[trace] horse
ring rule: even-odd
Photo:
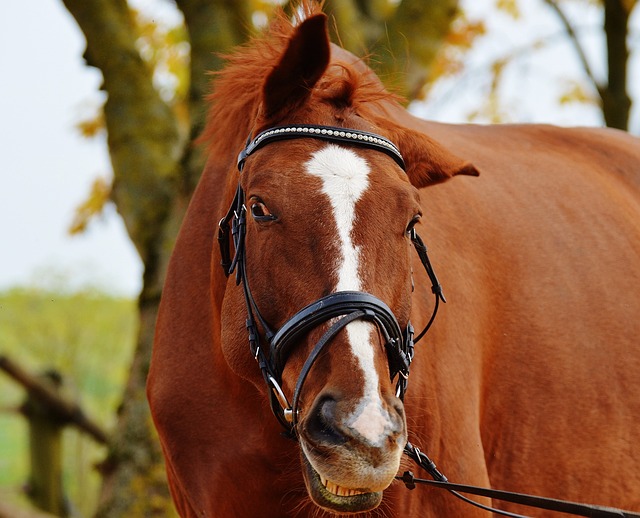
[[[313,2],[303,2],[294,22],[280,14],[265,33],[229,56],[227,65],[215,78],[207,125],[201,140],[207,146],[208,160],[177,239],[164,286],[147,386],[148,400],[164,454],[169,485],[176,508],[182,517],[271,517],[358,514],[373,516],[486,516],[484,512],[430,486],[410,491],[395,476],[415,467],[402,451],[408,441],[427,453],[451,481],[640,511],[640,140],[617,130],[524,125],[452,125],[421,120],[408,113],[364,62],[328,40],[326,15]],[[478,502],[516,512],[524,508],[479,497]]]

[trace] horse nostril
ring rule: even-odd
[[[327,443],[337,445],[345,443],[348,439],[336,429],[336,412],[337,402],[331,396],[327,396],[319,398],[305,421],[304,427],[306,432],[310,438],[319,443]]]
[[[399,412],[391,415],[391,419],[392,427],[390,435],[390,440],[395,441],[399,440],[401,437],[406,442],[406,424],[404,410]]]
[[[394,421],[398,423],[400,427],[404,427],[405,418],[405,414],[404,405],[400,400],[391,406],[392,411],[391,414]]]

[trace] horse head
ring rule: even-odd
[[[473,166],[458,159],[421,134],[387,121],[378,102],[390,98],[373,74],[362,74],[351,64],[332,61],[325,15],[315,12],[293,28],[279,57],[262,82],[247,146],[240,158],[240,173],[235,172],[235,198],[221,226],[222,258],[228,274],[221,313],[221,344],[226,361],[234,372],[256,386],[271,403],[281,423],[299,443],[303,476],[310,498],[320,507],[335,512],[360,512],[375,508],[396,475],[407,434],[400,379],[410,352],[400,346],[411,341],[413,232],[422,215],[419,189],[459,174],[477,175]],[[326,137],[342,127],[347,135],[343,139]]]

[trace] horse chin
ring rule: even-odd
[[[313,502],[320,507],[330,512],[340,514],[355,514],[370,511],[377,507],[382,501],[383,491],[369,492],[365,489],[353,489],[343,488],[323,478],[313,467],[303,452],[301,452],[303,471],[306,486],[309,494]]]

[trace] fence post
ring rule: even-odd
[[[49,371],[39,377],[33,376],[7,357],[0,354],[0,369],[25,388],[28,394],[26,401],[21,407],[22,413],[27,417],[29,424],[30,456],[30,475],[28,496],[37,507],[56,516],[65,517],[69,516],[69,507],[63,492],[62,479],[62,429],[68,425],[73,425],[100,443],[107,444],[107,434],[95,423],[86,416],[78,404],[63,396],[61,389],[62,377],[56,371]]]
[[[65,424],[55,412],[32,393],[29,393],[25,402],[21,408],[22,413],[27,417],[29,425],[30,471],[27,491],[32,502],[40,509],[61,517],[68,517],[68,512],[62,486],[62,451],[61,444],[62,430]],[[56,371],[48,371],[39,378],[57,394],[62,384],[62,377]]]

